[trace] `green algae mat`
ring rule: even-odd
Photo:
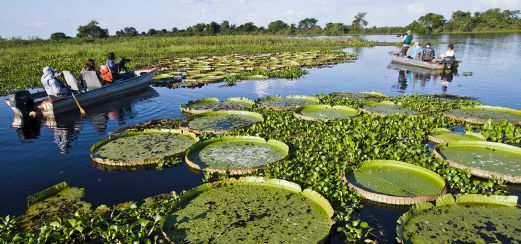
[[[91,147],[90,155],[94,162],[99,164],[120,167],[127,167],[157,164],[160,160],[171,157],[178,156],[199,140],[193,133],[183,130],[178,129],[166,130],[168,129],[158,130],[151,129],[140,132],[130,132],[117,136],[112,136],[98,142]]]
[[[256,102],[261,106],[267,107],[278,110],[283,110],[297,108],[302,106],[318,104],[319,102],[318,98],[310,96],[294,95],[284,97],[278,96],[272,96],[261,98]]]
[[[517,243],[521,242],[521,209],[516,207],[517,197],[513,196],[488,196],[471,194],[458,196],[455,201],[452,195],[448,194],[436,201],[436,205],[429,203],[421,203],[414,206],[407,212],[399,218],[397,228],[397,241],[403,243],[513,243]]]
[[[429,140],[432,142],[440,144],[445,144],[454,141],[462,140],[467,141],[485,141],[486,139],[483,135],[478,133],[472,132],[457,133],[445,128],[438,128],[431,131],[431,134],[428,135]]]
[[[165,238],[174,243],[316,243],[324,241],[327,237],[333,223],[331,219],[334,211],[328,201],[319,194],[309,189],[302,191],[299,185],[287,181],[275,179],[267,179],[259,177],[243,177],[238,180],[232,179],[204,184],[189,191],[181,197],[181,201],[167,218],[162,228]]]
[[[329,94],[332,96],[336,98],[359,99],[375,99],[384,98],[387,96],[381,93],[372,91],[373,92],[336,92]]]
[[[227,110],[239,110],[248,109],[252,107],[255,103],[254,101],[246,98],[238,97],[231,97],[233,98],[228,98],[221,102],[218,98],[209,98],[199,99],[194,101],[190,101],[186,104],[180,106],[181,112],[189,114],[197,114],[205,112]]]
[[[187,127],[192,131],[199,134],[204,132],[218,134],[225,134],[237,129],[244,128],[248,127],[256,123],[261,122],[264,120],[261,114],[253,112],[243,111],[215,111],[209,112],[202,113],[192,116],[188,118]]]
[[[353,108],[347,106],[343,106],[337,105],[338,106],[322,105],[309,105],[300,107],[295,111],[294,115],[299,118],[306,120],[325,120],[344,119],[352,117],[359,115],[359,111]]]
[[[470,169],[470,174],[480,177],[490,179],[493,177],[501,178],[510,183],[521,183],[521,148],[500,143],[477,141],[454,141],[444,145],[438,145],[434,151],[435,156],[448,161],[451,167],[466,169]]]
[[[187,151],[186,158],[186,162],[191,169],[213,172],[228,173],[232,175],[240,175],[254,172],[256,169],[265,167],[266,165],[283,159],[287,157],[289,149],[285,143],[275,140],[269,140],[267,141],[262,138],[250,136],[228,136],[207,140],[196,144]]]
[[[419,114],[419,112],[405,108],[401,106],[400,105],[390,101],[383,101],[381,102],[370,102],[368,103],[364,106],[362,111],[366,112],[367,113],[381,115],[386,115],[405,114],[414,115]]]
[[[492,120],[497,121],[505,120],[511,123],[521,125],[521,110],[517,110],[509,108],[502,107],[488,106],[475,106],[473,107],[469,107],[458,109],[452,110],[445,113],[446,116],[462,121],[464,121],[475,124],[485,124],[488,120]]]
[[[346,175],[346,179],[350,187],[356,190],[364,197],[372,201],[390,204],[403,205],[409,205],[414,203],[434,200],[446,192],[444,179],[437,174],[427,169],[403,162],[391,160],[369,160],[361,164],[359,168],[349,172]]]

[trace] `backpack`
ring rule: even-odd
[[[105,82],[111,84],[113,82],[113,78],[112,73],[110,69],[107,65],[101,65],[100,67],[100,71],[101,77]]]

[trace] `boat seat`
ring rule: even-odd
[[[83,74],[83,78],[87,87],[88,90],[94,90],[102,87],[102,84],[99,79],[96,73],[96,71],[87,71]]]
[[[82,87],[75,77],[74,77],[70,71],[64,70],[63,73],[64,78],[66,82],[70,87],[73,90],[79,92],[83,90]]]

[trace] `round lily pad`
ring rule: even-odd
[[[400,217],[396,228],[397,234],[397,241],[403,243],[517,243],[521,242],[521,238],[519,226],[521,226],[521,209],[516,207],[517,196],[488,196],[471,194],[458,196],[455,201],[452,195],[448,194],[436,201],[436,206],[430,203],[423,203],[415,205],[407,212]]]
[[[242,177],[238,180],[232,179],[204,184],[185,193],[174,210],[167,218],[162,228],[163,233],[166,239],[173,243],[297,243],[319,243],[326,240],[333,222],[331,218],[334,212],[328,201],[319,194],[309,189],[302,191],[299,185],[287,181],[275,179],[267,179],[259,177]]]
[[[501,178],[510,183],[521,183],[521,148],[505,144],[499,143],[479,141],[454,141],[444,145],[438,145],[434,151],[435,156],[448,161],[451,167],[466,169],[470,169],[470,174],[480,177],[490,179],[493,177]]]
[[[214,111],[212,112],[208,112],[202,113],[192,116],[188,119],[187,126],[190,130],[194,132],[199,134],[204,132],[218,134],[225,134],[237,129],[244,128],[248,127],[256,123],[261,122],[264,120],[261,114],[253,112],[243,111]]]
[[[412,110],[404,108],[398,104],[393,103],[395,102],[389,101],[384,101],[380,102],[372,102],[368,103],[363,107],[362,111],[363,111],[370,114],[385,115],[404,114],[414,115],[419,114],[419,112]]]
[[[353,117],[359,115],[359,111],[353,108],[347,106],[343,106],[337,105],[339,106],[321,105],[310,105],[304,106],[298,108],[295,113],[294,113],[296,117],[306,120],[322,120],[343,119]]]
[[[432,130],[430,135],[428,135],[429,140],[432,142],[440,144],[444,144],[450,142],[459,140],[472,141],[485,141],[486,139],[484,136],[478,133],[472,132],[457,133],[445,128],[439,128]]]
[[[287,157],[289,149],[285,143],[275,140],[269,140],[267,141],[262,138],[249,136],[226,136],[228,137],[217,138],[204,141],[196,144],[187,151],[186,157],[186,161],[189,167],[196,170],[200,170],[208,172],[213,172],[228,173],[232,175],[239,175],[251,173],[260,168],[264,168],[268,164],[281,160]]]
[[[144,165],[156,164],[162,159],[179,155],[199,140],[193,133],[183,130],[178,129],[166,130],[154,130],[153,129],[140,132],[130,132],[117,136],[111,136],[108,138],[100,141],[93,145],[90,150],[90,155],[94,162],[105,165],[128,167]]]
[[[318,104],[319,102],[318,98],[312,96],[294,95],[284,97],[276,96],[271,96],[259,99],[258,102],[259,105],[267,107],[278,110],[283,110],[301,107],[302,106]]]
[[[228,98],[222,101],[216,98],[206,98],[193,101],[190,101],[186,104],[180,106],[181,112],[189,114],[197,114],[205,112],[227,110],[239,110],[251,108],[255,103],[254,101],[247,98],[239,97],[231,97],[233,98]]]
[[[370,160],[361,164],[359,168],[347,173],[346,178],[350,187],[356,190],[364,197],[372,201],[390,204],[403,205],[408,205],[426,201],[430,201],[434,200],[446,192],[445,183],[442,177],[431,171],[421,167],[403,162],[391,160]]]
[[[493,120],[498,121],[505,120],[511,123],[516,124],[521,124],[521,110],[517,110],[509,108],[502,107],[486,106],[476,106],[472,107],[468,107],[459,109],[452,110],[445,113],[447,116],[457,120],[464,121],[474,124],[485,124],[489,120]]]
[[[372,91],[370,92],[336,92],[329,94],[337,98],[359,99],[372,99],[383,98],[387,96],[383,94],[378,92]]]

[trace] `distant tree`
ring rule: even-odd
[[[306,18],[298,22],[298,29],[308,29],[308,30],[313,28],[317,26],[318,20],[314,18]]]
[[[174,27],[172,29],[172,33],[177,33],[179,31],[178,28]]]
[[[90,21],[88,24],[83,26],[79,26],[77,30],[78,30],[77,37],[80,38],[104,38],[109,36],[109,34],[108,29],[104,29],[100,27],[98,22],[95,20]]]
[[[69,39],[70,37],[65,34],[66,33],[60,32],[55,32],[50,35],[50,39],[53,40],[60,40]],[[1,37],[0,39],[1,41]]]
[[[191,26],[186,29],[187,35],[195,35],[193,36],[203,35],[204,33],[206,28],[206,24],[202,23],[198,23],[197,25]]]
[[[166,34],[169,32],[167,30],[163,28],[164,29],[161,29],[160,33],[162,34]]]
[[[121,37],[129,37],[138,36],[139,34],[139,32],[133,27],[125,27],[125,28],[121,30],[116,32],[116,36]]]
[[[296,25],[292,23],[287,29],[286,34],[289,35],[295,35],[297,33],[297,29]]]
[[[444,27],[444,31],[471,31],[474,29],[475,25],[475,20],[470,12],[456,11],[454,12],[453,12],[450,20],[446,23]],[[475,16],[479,16],[479,12],[475,14]]]
[[[238,26],[237,27],[236,29],[237,33],[251,33],[256,31],[260,29],[252,23],[254,22],[248,22]]]
[[[281,33],[286,31],[289,26],[288,24],[281,20],[277,20],[270,23],[269,22],[268,28],[267,30],[272,33]]]
[[[421,25],[422,33],[431,33],[439,29],[444,25],[446,21],[443,15],[436,14],[432,13],[429,13],[425,15],[420,17],[417,22]]]
[[[368,22],[365,18],[367,14],[367,12],[360,12],[356,14],[353,21],[352,20],[351,28],[356,30],[360,30],[366,27],[368,23]]]
[[[142,33],[141,31],[141,35],[144,36],[147,34],[147,33],[143,31]]]
[[[214,35],[220,33],[221,31],[221,25],[213,21],[208,24],[207,25],[205,29],[206,30],[206,34],[210,35]]]
[[[224,20],[221,24],[220,26],[221,30],[220,32],[224,34],[228,34],[232,32],[232,27],[229,22],[230,21]]]
[[[151,36],[159,34],[158,33],[158,31],[152,28],[153,29],[149,29],[146,34],[146,35]]]
[[[324,29],[324,33],[327,35],[343,35],[349,32],[349,27],[345,25],[342,23],[327,23]]]

